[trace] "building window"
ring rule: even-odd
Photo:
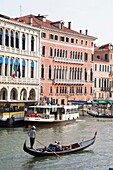
[[[31,65],[31,78],[35,77],[34,76],[34,62],[32,60]]]
[[[55,36],[55,40],[58,40],[58,36],[56,34]]]
[[[67,36],[66,38],[66,42],[69,42],[69,38]]]
[[[83,45],[83,40],[81,40],[81,45]]]
[[[95,77],[94,82],[94,86],[96,89],[96,84],[97,80]]]
[[[42,32],[41,35],[42,38],[46,38],[46,33]]]
[[[94,93],[93,92],[92,87],[90,87],[90,94]]]
[[[61,39],[59,40],[64,42],[64,37],[62,35],[60,38]]]
[[[49,35],[50,39],[54,39],[54,38],[53,34],[51,34]]]
[[[22,38],[22,50],[25,50],[25,35],[23,33]]]
[[[42,46],[42,55],[45,56],[45,46]]]
[[[49,79],[51,79],[51,75],[52,71],[51,68],[51,64],[49,67]]]
[[[87,81],[87,70],[85,68],[85,81]]]
[[[88,61],[88,53],[84,53],[84,61]]]
[[[0,27],[0,45],[2,45],[2,41],[3,31]]]
[[[56,87],[56,94],[58,94],[58,87]]]
[[[85,45],[87,46],[88,45],[88,41],[85,41]]]
[[[101,64],[99,67],[99,71],[101,71]]]
[[[19,48],[19,37],[17,31],[16,33],[16,39],[15,37],[16,44],[16,48]]]
[[[6,30],[5,39],[5,45],[8,46],[9,46],[9,39],[8,30]]]
[[[34,51],[34,37],[32,35],[31,40],[31,51]]]
[[[78,39],[76,39],[76,44],[78,44]]]
[[[93,47],[93,42],[91,42],[91,46]]]
[[[105,54],[105,60],[108,60],[108,54]]]
[[[50,46],[50,55],[52,58],[53,54],[53,50]]]
[[[50,94],[52,94],[52,87],[50,87]]]
[[[110,58],[112,61],[112,54],[110,54]]]
[[[97,59],[100,59],[100,57],[101,56],[97,55]]]
[[[41,78],[44,78],[44,65],[42,63],[41,70]]]
[[[97,71],[97,64],[95,64],[95,71]]]
[[[74,38],[71,38],[71,43],[74,43]]]

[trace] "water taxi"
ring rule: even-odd
[[[32,105],[36,103],[36,101],[32,100],[0,100],[0,127],[4,127],[17,126],[24,125],[24,119],[25,109],[30,105]]]
[[[78,106],[72,105],[66,105],[68,106],[64,105],[38,105],[36,106],[30,106],[28,109],[26,114],[24,118],[25,124],[27,126],[33,126],[31,125],[40,126],[55,126],[67,124],[74,122],[79,118]]]

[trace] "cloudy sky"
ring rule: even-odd
[[[17,17],[22,15],[31,14],[37,15],[40,14],[44,15],[48,15],[47,19],[54,21],[62,20],[65,22],[65,26],[67,26],[68,22],[71,21],[72,23],[72,29],[76,30],[77,31],[82,30],[83,34],[87,28],[88,30],[88,34],[94,36],[98,38],[95,43],[98,45],[102,45],[108,43],[113,43],[113,0],[2,0],[0,6],[0,13],[6,15],[10,17]]]

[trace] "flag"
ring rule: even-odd
[[[16,77],[17,69],[14,61],[13,66],[12,77],[15,78]]]
[[[17,69],[18,73],[18,77],[19,79],[21,75],[20,68],[20,62]]]

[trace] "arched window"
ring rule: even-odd
[[[87,70],[85,68],[85,81],[87,81]]]
[[[8,58],[5,58],[5,76],[7,76],[8,68]]]
[[[13,63],[13,59],[11,57],[10,62],[10,76],[12,76],[12,71]]]
[[[16,33],[16,39],[15,37],[16,44],[16,48],[19,48],[19,37],[17,31]]]
[[[52,94],[52,87],[50,87],[50,94]]]
[[[25,50],[25,34],[23,34],[22,37],[22,50]]]
[[[2,28],[0,28],[0,45],[2,45],[2,42],[3,32]]]
[[[93,81],[93,72],[91,67],[90,72],[90,81]]]
[[[22,77],[25,77],[25,68],[26,64],[24,58],[22,61]]]
[[[44,65],[42,63],[41,70],[41,78],[44,78]]]
[[[58,94],[58,87],[56,87],[56,94]]]
[[[34,51],[34,37],[32,35],[31,40],[31,51]]]
[[[11,40],[10,38],[11,42],[11,47],[14,47],[14,35],[12,30],[11,32]]]
[[[50,48],[50,57],[54,56],[53,55],[53,50],[51,46]]]
[[[34,78],[34,62],[32,60],[31,65],[31,78]]]
[[[9,46],[9,35],[8,30],[6,30],[5,37],[5,45],[8,46]]]
[[[57,57],[59,57],[59,49],[57,49]]]
[[[51,79],[51,75],[52,71],[51,68],[51,64],[49,67],[49,79]]]

